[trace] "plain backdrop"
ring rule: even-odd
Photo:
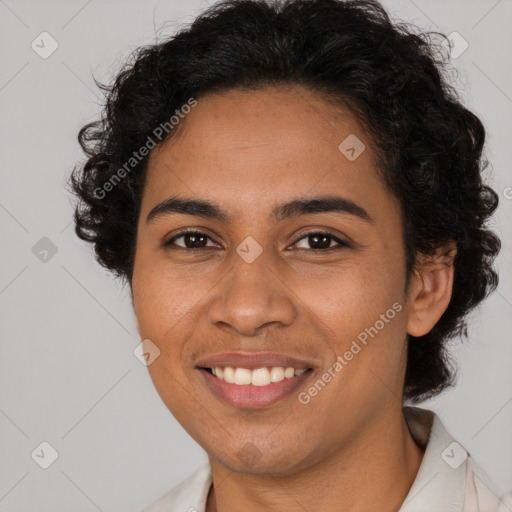
[[[72,223],[72,203],[64,185],[74,164],[83,158],[75,138],[81,126],[99,116],[101,96],[92,79],[109,82],[132,49],[168,36],[208,5],[205,1],[149,0],[90,0],[54,1],[0,0],[1,65],[0,70],[0,165],[1,173],[0,200],[1,244],[0,287],[0,511],[5,512],[135,512],[157,499],[207,460],[204,452],[184,431],[161,402],[144,367],[132,353],[139,341],[128,292],[95,262],[90,247],[76,238]],[[492,164],[486,177],[502,199],[494,226],[504,244],[497,264],[501,277],[499,288],[472,317],[469,342],[451,344],[460,368],[457,386],[434,401],[421,404],[436,411],[448,429],[495,481],[501,493],[512,490],[512,256],[512,180],[510,150],[512,119],[512,76],[510,66],[512,3],[508,0],[388,0],[384,2],[393,17],[448,34],[457,31],[469,47],[452,62],[456,83],[467,105],[483,120],[489,134],[486,154]],[[52,455],[45,441],[59,456],[47,470],[39,466],[37,454]],[[46,59],[39,54],[52,49],[52,44],[59,47]],[[36,51],[31,44],[45,38]]]

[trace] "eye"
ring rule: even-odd
[[[163,243],[164,247],[175,245],[181,248],[188,249],[199,249],[218,246],[216,243],[213,245],[208,245],[208,241],[213,241],[211,237],[202,232],[190,230],[191,231],[186,231],[174,236],[168,240]],[[176,243],[176,241],[182,239],[182,243]]]
[[[349,244],[332,234],[328,232],[310,232],[298,239],[293,245],[296,246],[300,243],[304,243],[305,245],[309,245],[309,247],[298,247],[301,249],[307,249],[315,251],[324,251],[340,249],[344,247],[349,247]],[[331,246],[331,242],[337,242],[338,246]]]
[[[317,231],[308,233],[299,238],[291,247],[295,246],[300,249],[305,249],[313,251],[325,251],[340,249],[344,247],[349,247],[349,245],[338,237],[328,232]],[[201,249],[220,246],[212,238],[203,232],[195,230],[190,230],[179,233],[163,243],[163,247],[175,246],[184,249]],[[309,245],[309,247],[299,247],[301,243]],[[333,246],[331,245],[333,241],[338,245]],[[176,242],[181,239],[181,243]],[[210,246],[208,242],[213,242]]]

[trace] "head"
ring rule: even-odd
[[[272,467],[284,472],[327,456],[335,445],[348,439],[385,409],[401,408],[403,398],[418,402],[436,395],[453,383],[455,373],[445,346],[450,339],[465,332],[467,314],[498,284],[492,264],[501,244],[485,224],[497,206],[498,197],[482,180],[485,131],[479,119],[464,107],[443,74],[442,56],[428,37],[392,22],[377,1],[293,0],[274,3],[230,0],[207,9],[189,28],[159,44],[139,49],[111,86],[103,86],[108,97],[102,120],[85,126],[78,136],[88,160],[73,172],[71,186],[80,199],[75,215],[77,235],[93,243],[98,261],[129,284],[141,339],[151,339],[161,354],[148,368],[160,396],[181,424],[208,452],[235,470],[245,469],[239,453],[249,441],[260,456],[261,471]],[[236,351],[285,353],[308,361],[311,386],[329,372],[329,383],[299,397],[258,411],[234,409],[206,393],[197,362],[209,355]]]

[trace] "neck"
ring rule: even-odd
[[[264,510],[273,511],[302,512],[306,510],[337,510],[345,512],[373,512],[377,509],[382,512],[395,512],[402,505],[415,479],[425,451],[413,440],[401,409],[393,412],[393,416],[377,421],[353,440],[349,447],[345,447],[334,453],[329,459],[287,476],[257,475],[236,473],[229,470],[218,461],[210,459],[213,483],[206,505],[206,512],[233,512],[237,511],[254,512]]]

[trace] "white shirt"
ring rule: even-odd
[[[424,456],[415,480],[404,502],[398,512],[512,512],[512,493],[498,497],[487,475],[471,458],[466,450],[449,434],[436,414],[431,410],[405,406],[404,415],[412,436],[419,445],[425,448]],[[211,468],[208,463],[198,469],[184,481],[141,512],[205,512],[205,505],[212,482]]]

